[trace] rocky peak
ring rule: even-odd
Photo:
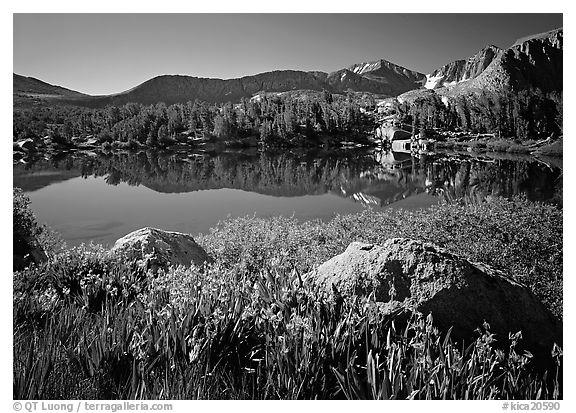
[[[488,45],[466,60],[457,60],[446,65],[436,70],[431,74],[427,76],[427,81],[425,87],[429,89],[435,89],[444,86],[452,86],[458,83],[475,78],[481,74],[492,62],[496,58],[502,53],[503,50],[493,45]]]
[[[559,28],[547,32],[526,36],[516,40],[516,42],[510,47],[522,46],[528,43],[533,42],[538,42],[547,43],[551,46],[557,48],[563,48],[563,28]]]
[[[426,76],[418,72],[407,69],[383,59],[379,60],[359,63],[349,67],[348,70],[359,75],[370,76],[388,75],[393,74],[404,77],[412,81],[421,81]]]

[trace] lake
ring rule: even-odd
[[[455,152],[415,155],[356,148],[347,150],[321,151],[289,150],[263,153],[253,150],[214,152],[184,152],[150,151],[105,153],[80,151],[27,159],[14,163],[13,172],[14,185],[23,189],[31,199],[31,205],[39,220],[58,232],[70,246],[92,241],[109,246],[117,239],[134,230],[147,226],[193,234],[204,233],[226,218],[250,215],[261,217],[277,215],[294,216],[302,220],[317,218],[327,220],[337,214],[359,212],[369,207],[378,210],[390,207],[408,209],[425,208],[445,200],[468,199],[482,199],[489,195],[510,196],[523,194],[530,200],[562,204],[562,160],[500,154],[473,155]]]

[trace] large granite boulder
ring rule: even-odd
[[[182,265],[187,267],[193,265],[201,267],[206,262],[213,262],[205,250],[196,243],[192,236],[183,233],[166,231],[148,227],[146,227],[130,233],[123,237],[117,240],[111,250],[112,253],[117,253],[124,254],[128,260],[135,261],[145,269],[150,269],[154,272],[161,268],[164,269],[170,266]]]
[[[325,262],[315,271],[306,276],[329,294],[333,294],[334,287],[344,297],[374,294],[376,301],[388,303],[381,308],[416,310],[424,314],[432,313],[435,325],[445,331],[452,326],[454,336],[462,338],[471,336],[476,328],[482,326],[484,321],[488,322],[498,341],[503,344],[508,343],[508,333],[522,331],[524,345],[533,351],[549,353],[555,343],[562,345],[562,324],[538,299],[528,288],[489,266],[469,261],[432,244],[408,239],[397,238],[387,240],[382,246],[357,242],[351,243],[343,253]]]

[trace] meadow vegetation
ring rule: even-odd
[[[407,323],[400,323],[395,314],[384,317],[371,297],[346,297],[342,300],[329,298],[307,281],[306,272],[345,249],[352,240],[379,243],[391,237],[408,237],[433,242],[469,259],[497,267],[529,286],[552,312],[562,318],[562,210],[555,206],[514,199],[490,198],[482,202],[452,202],[420,211],[389,210],[337,216],[328,222],[314,221],[300,222],[292,218],[240,218],[225,221],[197,240],[216,261],[202,268],[170,268],[154,276],[94,244],[59,250],[48,261],[13,273],[14,353],[13,392],[14,399],[124,399],[139,398],[162,399],[338,399],[553,399],[562,397],[562,350],[555,346],[544,369],[535,368],[532,354],[517,349],[522,336],[512,331],[509,337],[497,337],[490,333],[489,321],[476,332],[476,339],[464,344],[434,327],[433,316],[412,314]]]

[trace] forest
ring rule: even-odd
[[[526,140],[541,137],[557,137],[561,135],[563,130],[562,104],[563,94],[556,92],[545,94],[536,88],[535,90],[523,90],[517,93],[501,91],[497,93],[485,91],[478,93],[470,93],[442,100],[442,96],[436,93],[430,93],[417,99],[410,103],[406,101],[396,105],[400,120],[421,129],[460,130],[475,133],[493,133],[500,137],[512,137],[522,140]]]
[[[92,138],[97,145],[122,148],[153,147],[166,148],[175,144],[208,141],[245,146],[282,147],[286,146],[299,147],[314,146],[337,141],[368,143],[376,125],[375,99],[351,92],[344,96],[326,92],[301,91],[281,94],[263,94],[251,99],[243,99],[238,103],[211,104],[199,101],[167,105],[162,102],[150,105],[134,103],[95,109],[72,106],[37,106],[14,110],[13,127],[13,140],[45,138],[60,146],[73,146],[75,137]],[[400,121],[412,125],[415,130],[465,131],[471,133],[492,133],[499,137],[512,137],[520,141],[543,137],[557,137],[563,134],[562,93],[544,94],[538,90],[525,90],[518,92],[490,92],[470,93],[447,98],[432,92],[411,101],[396,102],[395,110]]]
[[[48,136],[55,142],[63,145],[70,144],[73,137],[95,137],[100,144],[115,144],[121,147],[147,146],[152,147],[168,147],[181,139],[246,140],[256,137],[259,144],[278,146],[302,143],[298,141],[304,138],[311,141],[319,136],[345,134],[349,136],[365,136],[366,129],[374,127],[361,109],[362,102],[352,94],[345,96],[334,96],[328,92],[320,93],[314,92],[303,96],[283,95],[263,95],[256,99],[242,99],[240,103],[210,104],[199,101],[168,105],[161,103],[146,106],[131,102],[120,107],[111,106],[101,109],[92,109],[70,106],[36,107],[15,111],[13,126],[14,140]]]

